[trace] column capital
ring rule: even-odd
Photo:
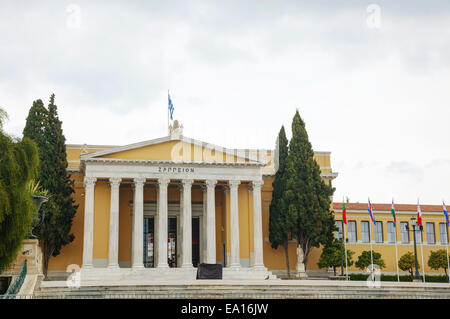
[[[232,188],[237,188],[241,183],[241,181],[237,180],[229,180],[228,183],[231,189]]]
[[[97,180],[97,178],[95,177],[85,176],[84,179],[84,187],[94,186]]]
[[[208,189],[209,188],[214,188],[217,183],[217,180],[215,180],[209,179],[205,181],[205,183]]]
[[[143,186],[145,184],[146,180],[146,178],[144,177],[138,177],[133,179],[135,185],[139,186]]]
[[[117,177],[112,177],[110,178],[109,179],[109,183],[111,187],[119,187],[121,183],[122,179],[123,178]]]
[[[252,187],[257,188],[262,188],[260,187],[264,184],[262,180],[255,180],[251,182]]]
[[[167,188],[168,184],[170,183],[170,179],[164,178],[158,178],[158,183],[159,187],[162,187]]]
[[[183,186],[188,187],[192,186],[192,185],[194,181],[193,179],[182,179],[181,181]]]

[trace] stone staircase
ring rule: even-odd
[[[414,283],[382,283],[381,288],[368,288],[365,282],[342,282],[319,280],[262,280],[253,281],[249,280],[231,281],[209,280],[195,280],[197,281],[173,282],[168,281],[136,282],[89,282],[78,288],[68,288],[65,282],[43,282],[35,291],[33,298],[119,298],[142,298],[199,299],[203,298],[214,299],[233,299],[237,298],[258,299],[271,298],[269,299],[318,298],[361,299],[384,298],[403,298],[414,299],[419,298],[450,299],[450,284]]]

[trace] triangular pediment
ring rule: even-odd
[[[244,150],[228,149],[193,139],[181,136],[176,137],[170,136],[161,138],[109,149],[98,152],[81,155],[82,160],[94,159],[139,160],[147,160],[195,162],[235,163],[264,164],[255,157],[250,155]]]

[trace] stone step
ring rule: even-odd
[[[273,284],[261,285],[221,285],[217,284],[185,285],[172,285],[110,286],[86,286],[78,289],[65,287],[41,287],[35,291],[35,298],[443,298],[450,299],[450,289],[446,287],[395,287],[369,288],[365,286],[341,286],[325,285],[321,286],[313,285],[279,285]]]

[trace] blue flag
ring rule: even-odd
[[[443,201],[443,212],[445,216],[446,220],[447,226],[449,226],[449,220],[448,213],[446,209],[445,203]]]
[[[170,97],[170,95],[168,95],[168,107],[170,115],[170,119],[173,120],[173,113],[174,109],[172,101]]]

